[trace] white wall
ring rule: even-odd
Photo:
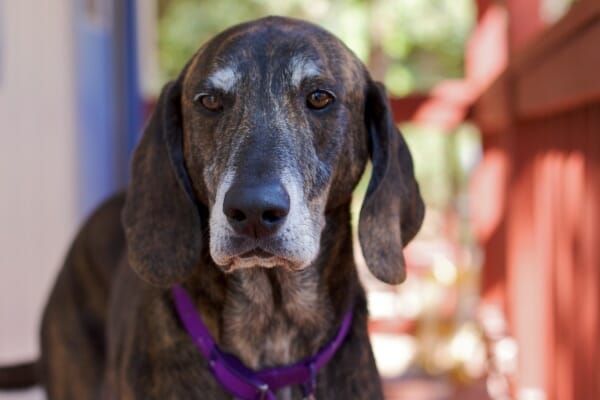
[[[137,22],[136,27],[137,50],[140,88],[142,97],[148,99],[155,97],[158,95],[163,84],[160,80],[158,57],[158,0],[135,0]]]
[[[72,2],[68,0],[0,0],[0,364],[38,357],[38,329],[41,312],[50,288],[77,227],[77,218],[74,93]]]

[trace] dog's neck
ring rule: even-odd
[[[239,356],[245,364],[256,369],[269,366],[289,364],[311,353],[312,348],[318,348],[327,333],[322,330],[330,326],[332,316],[330,299],[322,289],[320,277],[315,269],[307,269],[296,273],[277,267],[270,269],[256,268],[236,271],[228,281],[227,294],[223,311],[222,334],[223,346],[226,350]]]
[[[219,320],[206,321],[221,349],[238,357],[248,367],[255,369],[290,364],[315,353],[335,334],[340,319],[351,299],[349,294],[356,293],[355,287],[358,283],[352,255],[352,240],[348,207],[341,207],[328,215],[321,241],[336,237],[336,243],[329,242],[321,246],[322,250],[314,263],[302,271],[291,271],[283,267],[242,269],[226,275],[214,276],[221,291],[212,293],[211,306],[221,309],[219,313],[200,312],[205,319],[218,314],[223,317]],[[205,279],[202,286],[211,287]],[[200,296],[211,296],[203,290]]]

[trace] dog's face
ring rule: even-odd
[[[362,107],[364,100],[365,74],[362,65],[344,45],[331,35],[315,26],[288,20],[272,19],[259,24],[247,24],[225,32],[211,41],[193,58],[183,78],[182,104],[183,124],[183,152],[189,176],[200,201],[208,206],[210,218],[210,253],[215,262],[227,271],[239,268],[284,266],[294,269],[304,268],[317,257],[326,208],[349,201],[352,190],[360,176],[368,155]]]
[[[234,27],[220,34],[200,49],[188,64],[177,81],[166,86],[134,158],[131,183],[123,216],[128,242],[130,264],[143,278],[157,285],[168,285],[184,279],[198,266],[203,244],[208,239],[211,257],[225,272],[240,268],[281,266],[296,270],[308,267],[318,255],[327,211],[346,205],[370,155],[373,163],[373,174],[361,213],[359,234],[367,263],[376,276],[387,282],[399,282],[404,276],[402,246],[416,234],[423,218],[423,206],[413,174],[410,154],[393,122],[384,90],[372,81],[362,63],[336,38],[320,28],[302,21],[271,17]],[[209,229],[209,238],[203,230],[207,225]]]

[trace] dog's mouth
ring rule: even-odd
[[[264,268],[283,267],[292,270],[302,269],[304,266],[297,261],[289,258],[282,254],[269,250],[265,250],[263,247],[257,246],[249,250],[228,257],[221,262],[216,262],[224,272],[233,272],[234,270],[247,268],[260,267]]]
[[[259,247],[257,247],[253,249],[244,253],[239,256],[241,258],[249,258],[254,257],[266,259],[274,256],[275,255]]]

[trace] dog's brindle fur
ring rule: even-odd
[[[336,334],[345,310],[354,302],[355,312],[351,330],[335,357],[319,372],[316,399],[381,399],[382,392],[367,333],[367,310],[364,290],[359,282],[353,258],[349,205],[352,193],[370,155],[374,169],[360,217],[359,238],[368,266],[375,276],[388,283],[399,283],[405,276],[402,248],[418,231],[423,217],[423,207],[407,147],[394,124],[383,88],[373,82],[362,63],[335,37],[314,25],[291,19],[271,17],[229,28],[200,49],[176,80],[165,87],[134,156],[131,183],[126,193],[109,200],[91,217],[76,238],[46,308],[42,326],[42,376],[50,399],[231,399],[212,377],[203,358],[176,317],[169,287],[180,282],[196,302],[196,308],[220,347],[255,369],[290,364],[314,354]],[[284,225],[273,235],[259,239],[234,233],[223,214],[222,193],[232,186],[277,181],[290,193],[290,211]],[[305,98],[317,88],[333,92],[336,100],[323,110],[308,109]],[[212,113],[197,102],[199,92],[214,94],[223,108]],[[275,255],[269,259],[239,257],[257,246]],[[299,387],[280,389],[278,399],[302,398]]]

